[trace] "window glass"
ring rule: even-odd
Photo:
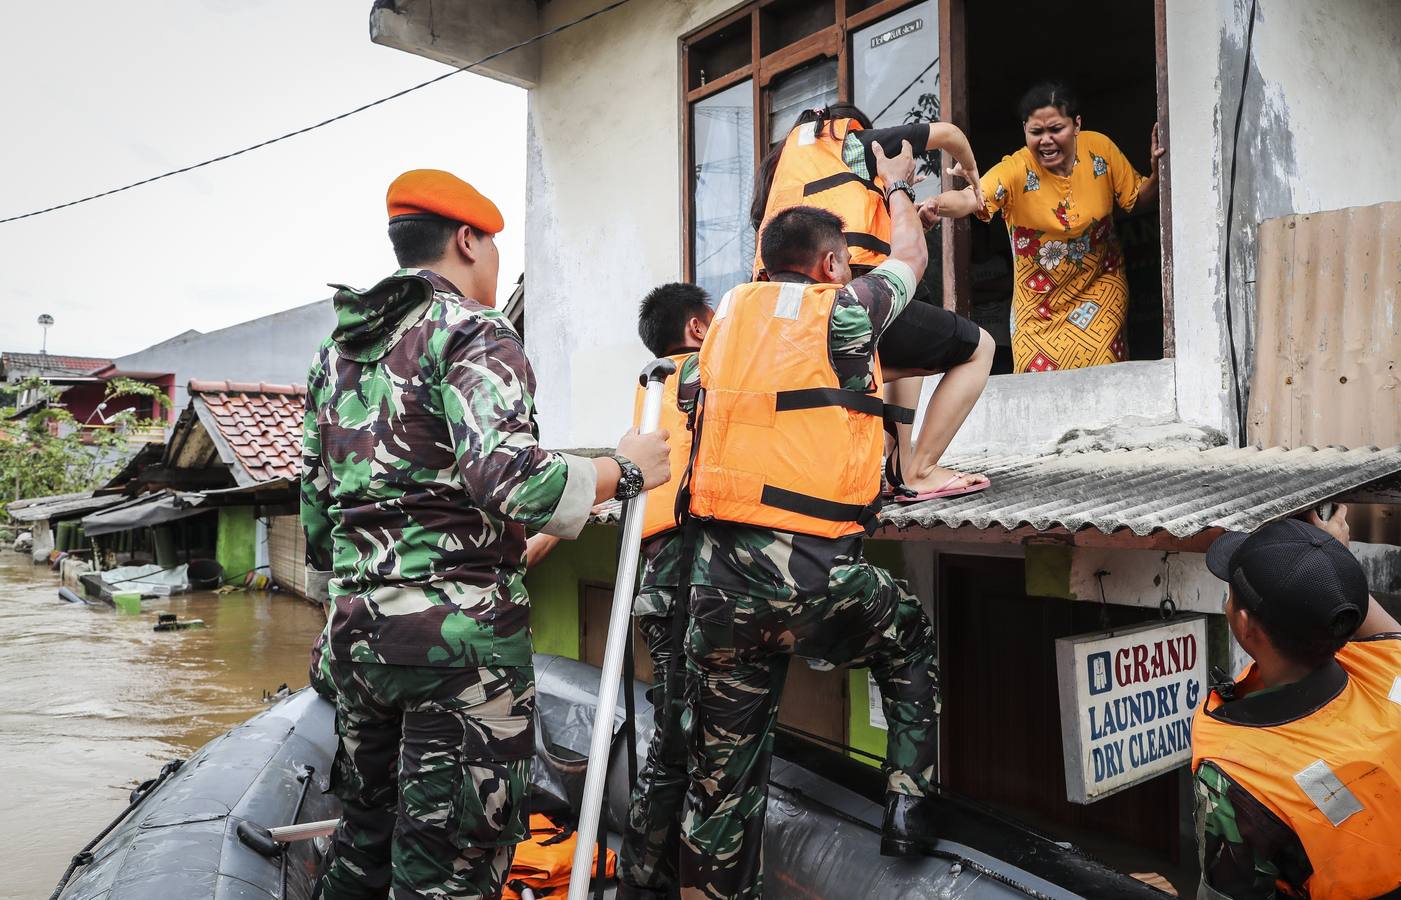
[[[747,80],[695,103],[692,108],[693,157],[695,166],[693,204],[695,223],[693,238],[696,282],[717,300],[733,286],[750,281],[755,250],[755,236],[748,220],[754,178],[754,117],[752,84]]]
[[[804,110],[824,106],[837,101],[837,61],[832,59],[814,62],[775,78],[769,85],[768,143],[771,147],[786,137],[798,115]]]
[[[938,8],[936,0],[926,0],[905,10],[882,19],[852,33],[853,92],[857,107],[873,118],[874,127],[891,127],[910,123],[939,121],[939,75]],[[915,190],[920,200],[938,193],[941,169],[937,154],[931,154],[921,161],[920,172],[928,177]]]

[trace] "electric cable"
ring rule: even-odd
[[[1239,155],[1240,135],[1252,53],[1253,35],[1256,19],[1256,0],[1251,0],[1244,50],[1240,88],[1233,126],[1232,152],[1228,178],[1228,192],[1225,222],[1226,227],[1223,266],[1225,282],[1225,321],[1228,343],[1231,384],[1236,424],[1238,429],[1237,442],[1238,446],[1244,447],[1246,442],[1246,415],[1241,390],[1231,298],[1231,231],[1233,223],[1237,160]]]
[[[631,0],[616,0],[608,5],[578,18],[491,53],[461,67],[334,116],[243,148],[115,188],[49,207],[0,219],[0,225],[45,214],[116,194],[243,155],[329,125],[437,83],[453,76],[477,67],[508,53],[531,45],[626,4]]]

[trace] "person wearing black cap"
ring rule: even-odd
[[[1193,722],[1193,764],[1202,875],[1200,898],[1401,898],[1401,625],[1369,595],[1363,568],[1347,549],[1346,506],[1340,504],[1327,522],[1316,515],[1269,524],[1251,534],[1226,534],[1212,544],[1206,557],[1209,570],[1230,585],[1225,612],[1233,636],[1254,661],[1234,683],[1215,669],[1214,684]]]

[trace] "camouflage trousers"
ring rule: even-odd
[[[939,706],[935,640],[930,622],[914,596],[887,572],[864,561],[834,570],[829,594],[786,601],[762,599],[708,587],[693,588],[687,646],[690,723],[691,775],[683,813],[679,878],[684,897],[757,898],[763,897],[763,836],[774,729],[788,665],[793,656],[823,660],[839,665],[868,665],[880,689],[889,731],[885,767],[889,791],[918,796],[932,792],[937,751],[935,727]]]
[[[336,724],[339,740],[330,787],[343,803],[342,822],[333,839],[331,861],[320,886],[326,900],[357,898],[493,898],[499,896],[516,844],[527,836],[526,797],[534,739],[534,681],[531,667],[481,668],[417,667],[331,661],[329,667],[336,691]]]
[[[646,615],[637,618],[638,626],[646,641],[654,669],[654,685],[649,694],[653,704],[654,728],[647,755],[631,795],[628,820],[620,855],[620,897],[670,896],[677,883],[676,863],[679,847],[680,817],[688,780],[685,739],[679,726],[684,706],[679,696],[673,700],[669,694],[669,679],[677,654],[672,635],[672,616]]]

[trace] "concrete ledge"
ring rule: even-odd
[[[454,67],[460,67],[540,33],[538,4],[526,0],[376,0],[370,14],[370,38],[375,43],[438,61]],[[539,80],[540,52],[537,44],[516,50],[471,71],[475,73],[524,88],[534,88]]]
[[[1050,450],[1069,430],[1102,428],[1131,417],[1143,423],[1169,423],[1176,420],[1175,365],[1174,359],[1122,363],[1079,370],[994,376],[949,450],[953,453],[1012,451],[1026,454]],[[938,378],[927,378],[919,407],[923,410]]]

